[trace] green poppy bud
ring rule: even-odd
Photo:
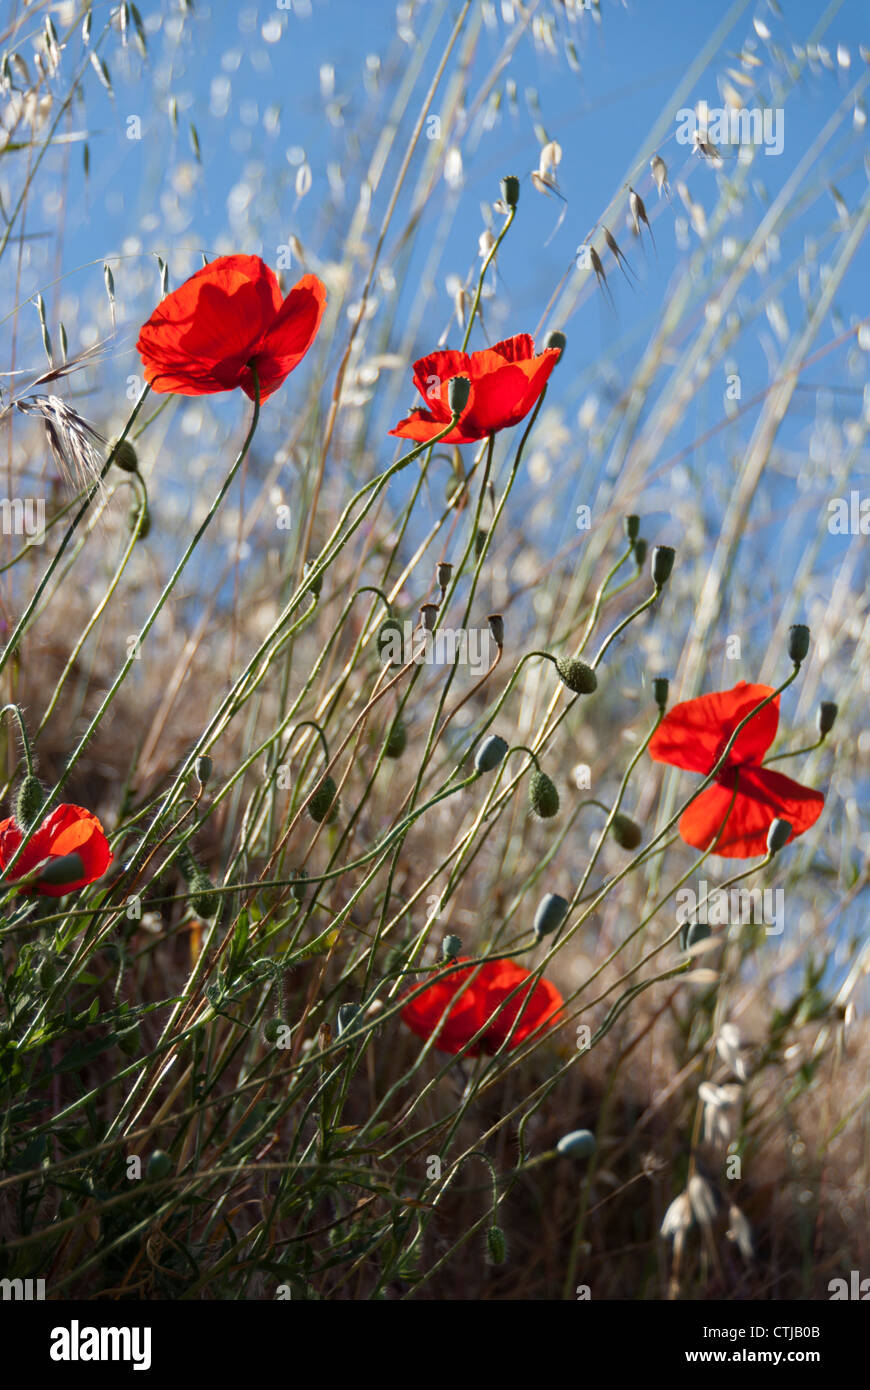
[[[595,1151],[596,1143],[594,1134],[588,1130],[577,1130],[569,1133],[560,1138],[556,1146],[557,1152],[562,1156],[579,1159],[588,1157]]]
[[[501,192],[504,203],[510,208],[514,208],[517,206],[520,194],[520,180],[515,176],[506,176],[501,181]]]
[[[675,558],[675,552],[673,548],[668,546],[655,546],[652,553],[651,566],[652,577],[656,589],[660,590],[666,583],[672,571]]]
[[[209,919],[216,915],[220,906],[220,895],[214,891],[214,886],[210,878],[201,868],[197,868],[190,881],[191,893],[191,904],[196,915],[204,919]]]
[[[278,1039],[282,1025],[282,1020],[277,1017],[272,1017],[266,1021],[263,1031],[263,1035],[266,1042],[273,1045]]]
[[[640,518],[636,515],[632,514],[624,517],[624,528],[626,536],[632,546],[639,536]]]
[[[308,804],[308,811],[311,818],[318,823],[326,822],[331,823],[336,819],[340,803],[337,794],[337,786],[332,776],[327,776],[313,794]]]
[[[467,406],[470,396],[471,383],[468,377],[462,376],[457,376],[450,379],[448,386],[448,405],[453,415],[458,417]]]
[[[138,525],[137,541],[141,541],[147,538],[151,529],[151,517],[150,508],[145,503],[144,510],[141,504],[134,503],[128,514],[128,525],[131,532],[135,531]],[[140,513],[142,514],[140,524]]]
[[[635,850],[640,844],[643,837],[641,828],[630,817],[618,812],[614,817],[610,827],[613,837],[620,846],[627,850]]]
[[[554,817],[558,813],[560,801],[558,791],[554,783],[546,773],[536,770],[530,779],[529,792],[530,808],[533,814],[543,819]]]
[[[635,562],[639,570],[643,568],[646,559],[648,547],[647,542],[644,538],[638,537],[633,546]]]
[[[458,935],[452,934],[448,934],[442,939],[441,946],[441,956],[443,961],[450,961],[455,959],[461,954],[462,948],[462,940]]]
[[[680,945],[683,950],[689,949],[710,937],[711,929],[707,923],[694,922],[683,924],[680,935]]]
[[[796,666],[801,664],[808,653],[810,642],[810,631],[807,626],[799,624],[789,627],[788,652],[790,658]]]
[[[661,714],[665,714],[669,692],[669,679],[664,677],[658,677],[653,680],[653,692],[655,701]]]
[[[400,758],[407,745],[407,729],[403,721],[398,716],[393,722],[388,733],[384,749],[385,756],[392,759]]]
[[[557,349],[561,355],[564,351],[567,340],[565,334],[560,331],[555,330],[548,334],[544,345],[546,350]]]
[[[23,778],[17,793],[15,808],[15,821],[21,829],[28,829],[39,815],[45,802],[45,792],[38,778],[32,774],[28,774]]]
[[[486,737],[477,749],[474,758],[474,765],[477,773],[484,773],[492,771],[502,762],[508,751],[508,745],[500,736],[492,734]]]
[[[113,465],[129,473],[138,473],[139,469],[137,454],[134,445],[127,439],[113,441],[110,446],[111,460]]]
[[[578,658],[559,659],[556,663],[557,672],[564,684],[573,692],[577,694],[590,694],[597,689],[598,682],[596,674],[593,668]]]
[[[504,1231],[497,1224],[488,1228],[486,1236],[488,1260],[493,1265],[500,1266],[505,1262],[507,1251],[506,1241]]]
[[[161,1150],[155,1150],[150,1155],[146,1164],[145,1175],[146,1181],[153,1182],[165,1179],[173,1171],[173,1163],[169,1154]]]
[[[394,666],[401,665],[401,654],[403,647],[403,631],[402,626],[396,618],[390,616],[384,620],[378,632],[376,640],[379,658],[382,662],[390,661]]]
[[[211,777],[213,768],[212,759],[207,755],[201,755],[196,760],[194,768],[195,775],[200,785],[204,787],[207,785]]]
[[[504,644],[504,621],[501,614],[490,614],[488,617],[489,630],[497,646],[501,649]]]
[[[568,901],[559,895],[548,893],[540,901],[534,919],[534,933],[538,940],[554,932],[562,925],[568,912],[570,905]]]
[[[817,726],[820,738],[825,738],[834,726],[838,713],[838,705],[833,702],[825,701],[820,703],[817,716]]]
[[[792,836],[793,827],[789,822],[781,818],[775,818],[768,829],[767,846],[769,854],[774,855],[786,845]]]
[[[337,1036],[339,1037],[349,1029],[360,1012],[359,1005],[352,1003],[348,1003],[340,1005],[337,1013]]]

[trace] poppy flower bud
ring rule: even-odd
[[[769,854],[774,855],[784,847],[791,837],[793,828],[790,822],[780,818],[775,818],[769,827],[767,839],[767,846]]]
[[[383,621],[377,635],[377,645],[379,657],[382,662],[390,659],[393,665],[402,664],[396,658],[396,653],[402,651],[403,635],[403,628],[397,619],[391,616]]]
[[[497,646],[501,649],[504,644],[504,621],[501,614],[490,614],[488,617],[489,630]]]
[[[340,1006],[337,1012],[337,1036],[339,1037],[350,1028],[354,1020],[359,1013],[359,1005],[352,1003],[347,1003]]]
[[[634,543],[633,547],[635,562],[638,569],[642,569],[644,565],[646,558],[648,546],[646,540],[639,536]]]
[[[659,677],[653,679],[653,690],[654,698],[660,713],[664,714],[667,704],[669,689],[669,679],[664,677]]]
[[[436,577],[438,584],[442,591],[445,590],[449,583],[452,575],[453,565],[447,562],[439,562],[436,567]]]
[[[788,648],[788,655],[795,665],[800,665],[808,654],[810,640],[810,631],[807,626],[799,624],[789,627]]]
[[[323,578],[322,573],[313,578],[306,591],[316,599],[318,599],[322,589]],[[314,567],[313,562],[307,561],[304,567],[304,577],[306,578]]]
[[[263,1032],[265,1041],[273,1045],[277,1041],[282,1023],[281,1019],[274,1017],[266,1021]]]
[[[578,1159],[588,1157],[595,1151],[596,1143],[594,1134],[588,1130],[577,1130],[569,1133],[560,1138],[556,1146],[557,1151],[560,1155]]]
[[[545,341],[545,350],[557,349],[561,355],[564,351],[567,340],[565,334],[557,330],[553,330],[547,337]]]
[[[477,773],[484,773],[492,771],[502,762],[508,751],[508,746],[504,739],[494,734],[486,737],[476,751],[474,758],[474,765]]]
[[[139,470],[137,453],[132,443],[128,439],[113,441],[110,446],[111,460],[113,464],[124,471],[136,474]]]
[[[563,683],[573,692],[577,694],[590,694],[596,690],[598,683],[596,674],[593,668],[578,658],[560,659],[556,664],[556,669]]]
[[[16,799],[15,812],[15,820],[19,827],[26,829],[37,819],[45,801],[45,792],[39,780],[33,774],[29,774],[24,777],[19,787]]]
[[[448,934],[442,939],[441,946],[441,956],[443,961],[450,961],[455,959],[461,954],[462,948],[462,940],[457,934]]]
[[[545,819],[555,816],[558,812],[560,803],[558,791],[552,779],[546,774],[537,769],[532,775],[529,786],[529,802],[532,813],[540,818]]]
[[[154,1150],[150,1155],[147,1161],[145,1172],[146,1181],[152,1182],[164,1179],[171,1173],[173,1165],[169,1154],[161,1150]]]
[[[471,384],[469,378],[464,376],[455,376],[450,379],[448,386],[448,406],[454,416],[459,416],[466,407],[470,398]]]
[[[487,1253],[490,1264],[498,1266],[502,1265],[506,1259],[507,1249],[505,1235],[501,1227],[494,1225],[487,1230]]]
[[[534,922],[534,931],[536,939],[540,940],[558,929],[564,921],[569,909],[569,902],[557,894],[548,893],[541,899],[536,912]]]
[[[833,702],[825,701],[820,703],[817,716],[817,726],[819,734],[822,739],[830,732],[834,725],[838,714],[838,705]]]
[[[318,823],[334,821],[338,813],[339,803],[336,784],[332,776],[327,776],[319,786],[312,796],[308,804],[308,811],[311,818]]]
[[[641,828],[629,817],[618,812],[614,817],[610,827],[613,837],[620,846],[627,850],[635,850],[640,844],[643,837]]]
[[[388,734],[384,750],[385,757],[396,759],[402,755],[407,745],[407,729],[403,721],[397,717],[392,724]]]
[[[683,950],[689,949],[711,936],[711,928],[707,923],[699,922],[683,923],[680,934],[680,945]]]
[[[85,876],[84,862],[79,854],[74,852],[64,855],[51,857],[40,867],[36,876],[40,884],[47,884],[60,887],[67,883],[74,883],[82,880]]]
[[[672,571],[675,557],[675,552],[672,547],[664,546],[655,546],[652,552],[651,569],[653,581],[657,590],[661,589],[667,581]]]
[[[624,517],[624,528],[626,536],[629,541],[633,545],[639,535],[640,520],[638,516],[632,514]]]
[[[149,535],[151,528],[151,516],[150,509],[147,504],[143,507],[138,503],[134,503],[128,514],[128,526],[130,531],[135,532],[138,525],[137,541],[144,540]]]
[[[220,897],[214,890],[214,885],[209,877],[200,867],[194,874],[190,881],[192,907],[197,916],[205,919],[209,919],[217,914],[220,904]]]
[[[508,207],[515,208],[518,203],[520,192],[520,184],[519,179],[515,176],[506,176],[501,181],[501,192],[503,201]]]
[[[194,770],[197,780],[201,786],[205,787],[211,778],[213,765],[212,760],[208,755],[200,755],[196,760]]]
[[[421,624],[426,631],[434,631],[437,622],[438,606],[433,603],[426,603],[421,606],[420,610]]]

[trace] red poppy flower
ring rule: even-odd
[[[437,978],[424,990],[406,1004],[400,1015],[404,1023],[417,1035],[426,1039],[436,1034],[435,1046],[442,1051],[454,1054],[464,1051],[470,1057],[482,1051],[492,1054],[506,1041],[515,1021],[520,1018],[508,1044],[511,1051],[539,1030],[556,1025],[563,1003],[559,990],[547,980],[541,979],[532,987],[516,988],[531,977],[529,971],[509,959],[476,964]],[[469,1040],[488,1023],[486,1031],[473,1047],[467,1047]],[[505,1003],[514,989],[517,993]]]
[[[274,392],[302,359],[316,337],[326,302],[326,291],[319,278],[305,274],[283,300],[276,276],[258,256],[234,255],[219,258],[202,268],[160,303],[140,331],[137,346],[148,381],[156,392],[201,395],[241,388],[253,400],[255,395],[249,362],[255,363],[259,380],[261,401]]]
[[[728,817],[714,853],[727,858],[747,858],[767,853],[767,832],[776,817],[792,824],[791,840],[808,830],[818,818],[824,805],[824,795],[762,766],[763,756],[775,738],[779,717],[779,696],[769,702],[742,730],[713,784],[695,799],[680,818],[679,832],[685,842],[698,849],[707,849]],[[738,724],[773,692],[770,686],[740,682],[732,690],[714,693],[675,705],[662,721],[649,744],[652,759],[706,775],[711,772]],[[733,808],[727,813],[737,785]]]
[[[523,419],[537,402],[560,355],[560,348],[550,348],[535,356],[533,339],[525,333],[496,344],[493,348],[471,353],[451,350],[435,352],[414,362],[413,380],[428,408],[416,408],[389,433],[423,443],[437,434],[453,419],[448,400],[449,381],[456,377],[468,377],[471,387],[469,399],[456,427],[444,437],[443,443],[468,443],[480,440]]]
[[[36,882],[32,891],[45,895],[58,897],[77,890],[101,877],[112,862],[113,857],[99,819],[87,810],[74,804],[60,804],[32,834],[25,848],[12,869],[10,877],[13,881],[29,874],[44,861],[76,854],[83,864],[83,875],[75,880],[59,884]],[[0,869],[4,870],[22,843],[22,832],[13,819],[9,818],[0,823]]]

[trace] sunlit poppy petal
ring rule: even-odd
[[[463,1051],[470,1057],[482,1051],[492,1053],[505,1043],[516,1019],[520,1018],[507,1046],[512,1050],[540,1030],[553,1026],[558,1020],[563,1002],[558,990],[548,980],[533,982],[529,971],[511,961],[491,961],[454,971],[449,975],[438,977],[415,998],[411,998],[401,1012],[402,1021],[417,1035],[427,1039],[434,1036],[437,1049],[453,1054]],[[475,1044],[469,1042],[481,1029],[486,1029]],[[514,998],[508,999],[515,988],[518,992]]]
[[[730,690],[708,694],[673,706],[662,721],[649,743],[649,754],[655,760],[704,774],[712,770],[736,727],[752,710],[774,692],[770,686],[741,682]],[[738,737],[728,759],[728,765],[759,761],[775,738],[779,716],[779,700],[778,696],[749,721]]]
[[[724,857],[747,858],[766,854],[768,833],[773,820],[778,818],[788,821],[793,827],[792,839],[808,830],[819,817],[824,805],[824,795],[794,781],[783,774],[759,767],[744,766],[739,770],[738,789],[732,810],[728,815],[734,788],[718,781],[704,791],[686,810],[680,820],[680,834],[685,842],[701,850],[707,849],[713,841],[727,813],[725,828],[716,845],[715,853]]]
[[[29,874],[47,859],[77,854],[83,865],[83,875],[78,879],[60,884],[51,884],[38,881],[32,890],[42,895],[59,897],[79,889],[101,877],[113,861],[113,856],[98,818],[86,809],[73,804],[62,804],[51,813],[32,834],[23,852],[11,870],[10,879],[17,880]],[[5,869],[22,842],[22,832],[11,818],[0,823],[0,869]]]

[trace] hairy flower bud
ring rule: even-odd
[[[400,758],[407,745],[407,727],[398,715],[390,727],[385,744],[384,753],[386,757],[393,759]]]
[[[133,445],[127,438],[119,441],[115,439],[110,446],[110,451],[112,464],[124,471],[130,473],[138,473],[139,469],[137,453]]]
[[[378,632],[376,640],[379,658],[383,662],[390,660],[393,666],[401,664],[400,655],[403,644],[403,631],[401,623],[395,618],[391,616],[384,620]]]
[[[145,1172],[146,1181],[152,1182],[164,1179],[172,1172],[173,1164],[170,1155],[162,1150],[154,1150],[150,1155],[147,1161]]]
[[[652,554],[651,565],[652,579],[657,590],[661,589],[665,584],[670,576],[674,565],[675,553],[674,548],[667,546],[654,546]]]
[[[824,739],[834,726],[838,713],[838,704],[828,701],[824,701],[820,703],[817,715],[817,726],[820,738]]]
[[[795,665],[800,665],[808,654],[810,642],[810,631],[807,626],[799,624],[789,627],[788,646],[788,655]]]
[[[216,915],[220,906],[220,895],[215,892],[213,883],[204,870],[198,868],[190,880],[191,896],[191,904],[196,915],[204,919],[210,919]]]
[[[75,883],[85,877],[85,869],[83,860],[79,854],[74,852],[59,856],[52,856],[41,865],[36,876],[40,884],[46,884],[59,887],[69,883]]]
[[[594,1134],[588,1130],[577,1130],[569,1133],[560,1138],[556,1146],[557,1151],[560,1155],[578,1159],[588,1157],[595,1151],[596,1143]]]
[[[489,630],[497,646],[501,649],[504,644],[504,621],[501,614],[490,614],[488,617]]]
[[[211,777],[213,768],[212,759],[207,755],[200,755],[196,760],[194,768],[195,775],[200,785],[206,787]]]
[[[476,750],[474,758],[474,765],[477,773],[484,773],[492,771],[502,762],[508,751],[508,745],[502,737],[492,734],[486,737]]]
[[[769,854],[773,855],[780,851],[791,838],[793,827],[789,822],[781,818],[775,818],[769,827],[767,841],[767,846]]]
[[[534,931],[536,939],[540,940],[555,931],[562,925],[569,909],[569,902],[559,895],[548,893],[541,900],[536,911],[534,922]]]
[[[21,829],[27,829],[38,817],[45,801],[45,792],[38,778],[32,774],[28,774],[23,779],[18,789],[15,806],[15,821]]]
[[[556,349],[560,352],[560,356],[564,351],[567,340],[565,334],[555,329],[548,334],[544,344],[545,350]]]
[[[452,934],[448,934],[442,939],[441,946],[441,956],[443,961],[450,961],[455,959],[461,954],[462,948],[462,940],[458,935]]]
[[[331,776],[327,776],[312,795],[308,804],[308,811],[311,818],[318,823],[326,822],[331,823],[335,820],[338,813],[339,805],[336,783]]]
[[[489,1262],[493,1265],[499,1266],[505,1262],[507,1251],[505,1235],[501,1227],[492,1224],[487,1231],[487,1251]]]
[[[596,690],[598,683],[596,674],[593,668],[578,658],[559,659],[556,663],[557,672],[564,684],[573,692],[577,694],[590,694]]]
[[[545,819],[555,816],[558,812],[560,803],[558,791],[552,779],[546,774],[539,770],[535,770],[530,780],[529,789],[529,798],[530,808],[533,814],[540,818]]]
[[[613,837],[620,846],[627,850],[635,850],[640,844],[643,837],[641,827],[629,817],[621,813],[617,813],[614,817],[610,827]]]

